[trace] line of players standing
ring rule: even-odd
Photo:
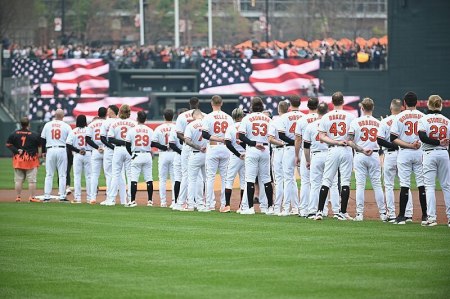
[[[417,97],[412,91],[404,96],[405,109],[402,113],[401,100],[393,100],[391,104],[392,115],[380,121],[372,116],[374,101],[366,97],[360,104],[363,116],[356,118],[344,109],[343,93],[337,92],[331,97],[335,109],[328,112],[328,105],[313,98],[308,101],[309,114],[299,112],[300,98],[290,97],[290,104],[282,101],[278,107],[279,117],[272,120],[266,112],[262,101],[259,97],[252,98],[252,113],[245,115],[242,109],[234,109],[231,117],[221,110],[222,100],[220,96],[213,96],[211,102],[212,112],[206,115],[198,109],[200,103],[196,97],[190,100],[190,110],[182,111],[173,125],[173,111],[164,111],[165,122],[154,131],[145,125],[146,114],[139,111],[137,121],[130,119],[130,106],[124,105],[119,109],[115,106],[99,109],[97,119],[87,125],[85,115],[78,116],[76,128],[72,130],[62,120],[61,113],[57,113],[54,120],[45,125],[41,136],[46,140],[47,156],[47,171],[44,200],[49,200],[54,170],[58,168],[60,176],[60,198],[64,198],[65,181],[63,177],[65,146],[74,152],[75,203],[81,203],[81,171],[85,173],[87,184],[87,201],[95,204],[99,177],[102,166],[106,177],[107,197],[101,205],[115,205],[117,193],[121,203],[127,207],[136,207],[137,182],[142,171],[147,186],[148,206],[152,205],[153,182],[151,147],[159,149],[159,172],[161,207],[167,207],[165,183],[170,174],[173,186],[171,206],[174,210],[208,212],[216,209],[214,182],[217,171],[221,177],[220,212],[229,212],[233,181],[239,173],[241,197],[238,213],[254,214],[253,202],[256,181],[259,185],[261,213],[283,216],[294,215],[319,220],[328,215],[327,200],[329,192],[333,215],[336,219],[362,221],[364,217],[364,196],[366,177],[371,180],[381,221],[403,224],[412,219],[412,201],[410,189],[410,175],[415,173],[422,213],[422,225],[436,226],[435,179],[440,179],[448,214],[450,220],[449,158],[447,152],[450,131],[447,118],[441,115],[442,99],[438,96],[431,96],[428,103],[430,113],[425,115],[416,109]],[[353,219],[347,212],[352,168],[356,177],[356,215]],[[398,217],[395,216],[393,185],[397,173],[401,184]],[[381,183],[380,145],[384,150],[384,180],[386,201]],[[297,166],[301,177],[301,190],[299,195],[294,173]],[[338,190],[338,171],[342,189]]]

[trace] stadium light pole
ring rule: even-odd
[[[213,44],[212,19],[212,0],[208,0],[208,46],[211,50]]]
[[[179,48],[180,46],[180,41],[179,22],[179,0],[174,0],[174,16],[175,42],[175,48]]]
[[[144,35],[144,0],[139,0],[139,10],[140,28],[140,45],[143,46],[145,42]]]

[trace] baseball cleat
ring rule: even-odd
[[[20,202],[21,201],[21,197],[19,196],[17,196],[15,200],[15,202]]]
[[[236,212],[238,214],[240,214],[242,210],[241,209],[240,207]]]
[[[395,220],[395,222],[393,224],[403,225],[406,224],[406,217],[402,217],[398,216]]]
[[[309,214],[304,218],[311,219],[315,219],[316,215],[317,214]]]
[[[221,212],[219,213],[229,213],[231,211],[230,206],[223,206],[225,207],[221,207],[219,211]]]
[[[175,204],[175,203],[173,200],[171,204],[169,207],[169,208],[173,209],[173,208]]]
[[[352,220],[354,219],[350,216],[349,215],[348,213],[344,213],[340,212],[340,213],[334,215],[337,215],[336,219],[340,220],[341,221]]]
[[[333,213],[333,218],[336,219],[340,218],[339,217],[339,213],[335,213],[334,215]]]
[[[421,223],[421,226],[426,226],[430,227],[438,225],[437,224],[436,220],[428,220],[424,223]]]
[[[71,200],[70,203],[73,204],[81,204],[81,200]]]
[[[130,208],[138,206],[136,205],[138,204],[134,201],[132,201],[128,203],[123,206]]]
[[[153,201],[152,200],[148,200],[147,206],[152,207],[153,205]]]
[[[386,222],[388,218],[386,214],[385,213],[381,213],[380,216],[380,220],[384,222]]]
[[[321,211],[318,211],[315,216],[314,220],[323,220],[323,215]]]
[[[67,187],[66,192],[66,196],[71,194],[72,192],[71,188],[69,187],[71,186]]]
[[[268,215],[274,215],[274,210],[273,206],[272,206],[268,208],[265,214]]]
[[[450,229],[450,219],[448,222],[448,226]]]
[[[291,215],[298,215],[299,213],[298,209],[296,208],[292,208],[290,214]]]
[[[68,202],[70,201],[66,198],[60,198],[59,201],[62,202]]]
[[[164,207],[163,208],[167,207],[167,204],[165,203],[161,203],[160,207]]]
[[[41,201],[46,203],[50,202],[51,198],[45,198]]]
[[[363,214],[358,213],[353,220],[354,221],[363,221]]]
[[[96,200],[91,200],[90,199],[89,204],[94,205],[96,204]]]
[[[425,215],[423,215],[421,221],[421,225],[427,225],[428,221],[427,220],[428,217]]]
[[[201,206],[197,208],[197,211],[203,213],[208,213],[212,211],[208,208],[204,207],[202,207]]]
[[[281,217],[287,216],[291,215],[290,214],[288,210],[284,210],[277,215]]]
[[[412,216],[410,217],[405,217],[405,221],[408,222],[413,222]]]
[[[253,206],[252,208],[248,208],[243,210],[242,209],[240,214],[243,215],[254,215],[255,213]]]

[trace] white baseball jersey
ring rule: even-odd
[[[169,138],[170,132],[175,130],[175,124],[171,123],[164,123],[155,128],[152,139],[152,141],[157,142],[162,145],[169,147]]]
[[[300,111],[295,110],[297,111],[291,111],[284,114],[280,117],[282,125],[281,126],[278,130],[280,132],[285,133],[286,137],[290,138],[291,139],[295,139],[295,133],[296,129],[297,121],[302,118],[305,114]]]
[[[108,132],[111,125],[111,124],[117,120],[117,118],[106,118],[108,119],[104,120],[100,129],[100,136],[108,137]]]
[[[265,115],[261,112],[256,112],[246,115],[240,124],[238,132],[244,134],[251,140],[260,143],[268,143],[268,132],[269,124],[271,123],[271,119]]]
[[[419,139],[418,134],[418,125],[419,121],[424,115],[423,113],[417,110],[406,110],[397,115],[396,121],[393,122],[391,129],[391,134],[393,134],[403,141],[409,143],[413,143]]]
[[[439,140],[448,139],[450,138],[450,134],[449,119],[441,114],[430,114],[426,115],[419,120],[418,130],[426,133],[429,138]],[[440,145],[439,146],[431,145],[426,143],[422,143],[422,149],[425,150],[437,148],[435,149],[446,149],[448,148]]]
[[[232,117],[226,113],[222,111],[214,111],[204,116],[202,123],[202,130],[208,132],[212,136],[223,138],[225,137],[226,130],[234,124]]]
[[[177,132],[175,128],[175,126],[169,133],[169,143],[173,143],[174,144],[181,150],[182,146],[180,142],[180,140],[177,136]]]
[[[350,126],[349,134],[354,136],[354,142],[359,146],[365,149],[370,149],[375,151],[379,150],[379,147],[377,141],[378,132],[381,126],[381,122],[372,116],[365,115],[360,117],[353,120]]]
[[[100,139],[101,133],[101,128],[103,124],[106,120],[104,119],[99,119],[95,120],[88,125],[88,129],[86,137],[87,136],[89,136],[97,146],[103,146],[103,144]]]
[[[139,124],[134,127],[131,127],[128,131],[126,135],[126,141],[131,143],[131,149],[133,153],[137,151],[142,152],[151,152],[151,142],[153,138],[153,130],[144,124]]]
[[[120,140],[125,141],[127,136],[127,133],[129,129],[137,126],[137,122],[133,120],[129,119],[123,119],[117,118],[111,124],[108,131],[108,135],[106,135],[110,138],[114,138]],[[150,139],[149,142],[151,141]]]
[[[192,114],[194,110],[193,109],[182,113],[177,117],[176,122],[176,132],[184,134],[185,131],[188,124],[193,121]]]
[[[269,125],[268,134],[268,135],[273,137],[278,140],[280,140],[279,138],[278,131],[282,128],[283,124],[281,118],[281,116],[275,116],[271,121]]]
[[[320,122],[319,129],[320,132],[326,133],[328,137],[336,141],[343,141],[347,140],[348,134],[350,127],[350,123],[355,119],[354,115],[344,110],[334,110],[329,112],[323,116]]]
[[[224,139],[227,140],[231,141],[232,146],[239,152],[241,153],[245,152],[245,149],[239,144],[236,142],[239,140],[238,131],[240,124],[240,122],[237,122],[227,128]]]
[[[193,143],[201,147],[202,148],[206,147],[207,143],[207,140],[202,137],[202,120],[197,119],[187,125],[186,129],[184,133],[185,138],[187,138],[191,139]]]
[[[319,119],[307,125],[305,131],[302,136],[303,136],[303,141],[311,144],[310,149],[311,153],[319,151],[324,151],[328,149],[328,148],[327,144],[319,140],[319,131],[320,121]]]
[[[295,129],[295,135],[300,137],[304,135],[307,126],[312,123],[318,119],[318,114],[316,113],[311,113],[304,115],[302,118],[298,119]]]
[[[54,120],[45,124],[41,134],[42,138],[46,139],[46,147],[61,146],[65,146],[66,144],[67,137],[72,130],[70,126],[66,123],[60,120]]]
[[[76,127],[70,132],[67,138],[66,143],[71,145],[80,150],[90,150],[93,148],[86,143],[86,139],[85,139],[89,130],[87,127],[82,128]]]

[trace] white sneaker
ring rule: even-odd
[[[353,220],[354,221],[363,221],[363,215],[358,213]]]
[[[283,217],[285,216],[289,216],[290,214],[288,210],[284,210],[277,215]]]
[[[318,211],[316,214],[315,218],[313,219],[316,220],[322,220],[323,219],[323,215],[321,211]]]
[[[153,203],[150,199],[147,204],[147,206],[152,207],[153,205]]]
[[[254,215],[255,213],[253,206],[252,208],[248,208],[244,210],[241,210],[241,213],[239,214],[244,215]]]
[[[187,212],[192,212],[194,211],[194,207],[191,207],[187,206],[185,207],[180,209],[180,211]]]
[[[161,203],[160,207],[165,207],[163,208],[167,207],[167,204],[166,203]]]
[[[115,206],[115,202],[107,201],[109,202],[105,203],[105,206]]]
[[[267,208],[263,207],[260,207],[260,212],[264,214],[268,213],[267,212]]]
[[[341,213],[335,214],[337,215],[337,219],[343,221],[349,220],[353,220],[353,219],[348,213],[344,213],[340,212]]]
[[[175,203],[173,200],[171,204],[169,207],[169,208],[173,209],[173,208],[175,204]]]
[[[70,186],[66,188],[66,196],[71,194],[72,192],[72,190]]]
[[[299,214],[298,208],[292,208],[290,214],[291,215],[293,215],[298,216]]]
[[[273,206],[272,206],[268,208],[265,214],[268,215],[274,215],[274,210]]]
[[[130,202],[126,204],[125,203],[125,207],[132,208],[132,207],[136,207],[137,205],[138,204],[134,201],[133,201],[131,202]]]
[[[281,210],[280,207],[275,207],[274,210],[274,215],[278,215],[279,214]]]
[[[386,222],[388,219],[387,215],[385,213],[381,213],[380,215],[380,219],[381,221]]]
[[[421,225],[423,226],[427,226],[430,227],[438,225],[436,221],[437,220],[427,220],[425,224],[422,223]]]
[[[238,214],[240,214],[242,210],[241,209],[240,207],[236,212]]]
[[[198,212],[205,213],[211,212],[213,210],[208,209],[210,208],[203,207],[199,207],[197,208]]]

